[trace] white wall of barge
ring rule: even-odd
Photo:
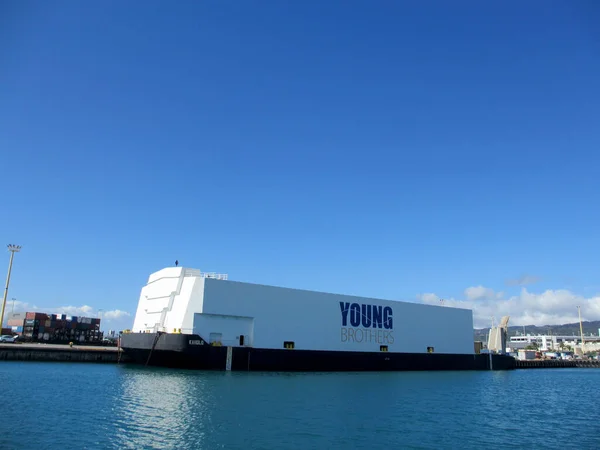
[[[284,342],[294,342],[294,349],[357,351],[380,351],[380,345],[386,345],[390,352],[426,353],[431,346],[436,353],[474,354],[472,310],[318,292],[201,277],[199,270],[180,268],[166,268],[151,275],[146,286],[142,288],[132,332],[159,330],[169,332],[181,329],[182,333],[198,333],[205,341],[219,340],[223,345],[240,346],[240,336],[244,336],[243,345],[259,348],[284,349]],[[381,322],[373,324],[373,308],[381,309],[391,307],[392,328],[386,328]],[[356,304],[365,306],[360,315],[366,311],[366,319],[356,326],[351,323],[352,311],[346,314],[346,324],[343,323],[344,310]]]

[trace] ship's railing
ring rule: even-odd
[[[221,280],[227,280],[228,278],[228,274],[220,274],[212,272],[208,273],[202,273],[202,276],[206,278],[213,278]]]
[[[173,334],[193,334],[194,330],[193,328],[176,328],[170,327],[160,326],[157,324],[156,326],[152,328],[152,332],[161,332]]]
[[[189,277],[193,277],[212,278],[220,280],[227,280],[228,278],[228,274],[221,274],[214,272],[202,272],[201,270],[195,269],[185,269],[184,276]]]

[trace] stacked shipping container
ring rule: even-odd
[[[10,330],[11,330],[10,334],[12,335],[16,334],[21,335],[23,331],[23,325],[25,317],[25,313],[12,313],[9,317],[7,324]]]
[[[34,312],[26,312],[24,318],[12,317],[7,324],[12,328],[13,333],[20,335],[22,341],[37,341],[63,343],[67,342],[88,343],[94,343],[101,342],[103,338],[102,332],[100,330],[100,319],[96,318],[69,316],[62,314],[50,314]]]

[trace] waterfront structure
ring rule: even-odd
[[[523,335],[511,336],[507,344],[511,351],[515,351],[529,347],[535,347],[541,351],[558,351],[570,347],[574,349],[582,349],[582,340],[581,336],[573,335],[534,335],[529,334]],[[584,337],[585,343],[585,351],[596,351],[600,349],[600,336],[589,335]]]
[[[209,369],[240,370],[423,370],[503,368],[511,366],[513,358],[502,355],[475,355],[472,310],[310,291],[233,281],[225,274],[205,273],[199,270],[180,267],[168,267],[152,274],[141,291],[131,332],[122,334],[120,346],[136,361],[148,364]]]
[[[518,352],[518,359],[521,360],[532,360],[536,359],[536,352],[535,350],[531,350],[519,349]]]
[[[488,338],[488,342],[487,347],[489,351],[497,353],[505,354],[507,351],[507,344],[508,328],[509,316],[504,316],[498,326],[492,326]]]

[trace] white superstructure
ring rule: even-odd
[[[388,351],[393,352],[474,354],[472,310],[309,291],[232,281],[225,275],[203,273],[198,270],[178,267],[163,269],[151,275],[146,286],[142,289],[132,331],[196,334],[207,342],[228,346],[248,346],[256,348],[280,349],[290,345],[296,349],[340,351]]]

